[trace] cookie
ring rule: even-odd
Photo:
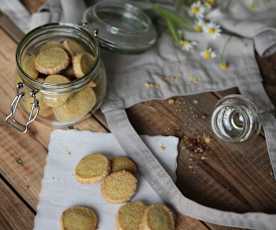
[[[86,87],[80,91],[70,96],[64,104],[58,107],[54,108],[54,113],[57,120],[61,122],[71,122],[79,120],[89,113],[95,105],[96,103],[96,97],[95,93],[93,89],[89,87]]]
[[[34,80],[38,78],[38,74],[39,74],[35,67],[35,56],[33,55],[25,55],[22,60],[21,67],[22,65],[22,68],[27,75]]]
[[[56,47],[60,47],[61,49],[62,45],[60,42],[56,41],[49,41],[45,43],[41,46],[40,45],[39,52],[41,52],[50,48]]]
[[[69,65],[70,61],[69,57],[66,51],[60,47],[52,47],[50,48],[41,50],[38,54],[35,59],[35,68],[40,72],[44,74],[49,74],[49,75],[58,73],[59,72],[64,69]]]
[[[132,202],[126,204],[121,207],[120,208],[117,215],[117,230],[139,230],[139,228],[141,224],[143,216],[147,206],[141,202]]]
[[[46,117],[48,117],[53,114],[53,112],[51,108],[46,105],[48,104],[45,103],[43,94],[39,92],[39,93],[36,94],[36,97],[39,102],[39,106],[40,108],[39,112],[39,116]],[[30,113],[31,112],[34,98],[30,95],[30,89],[29,89],[25,91],[25,94],[22,99],[22,103],[21,104],[26,111],[26,112]]]
[[[45,103],[49,106],[54,108],[59,106],[63,105],[71,94],[72,93],[64,93],[60,94],[53,94],[45,95]],[[53,75],[50,75],[45,78],[44,83],[56,85],[60,84],[69,83],[70,81],[69,79],[62,75],[57,74]]]
[[[62,230],[96,230],[97,226],[98,219],[96,214],[94,210],[90,208],[80,206],[76,206],[76,207],[69,208],[63,211],[60,221]]]
[[[68,39],[64,40],[62,44],[66,51],[68,51],[68,52],[71,56],[72,57],[80,53],[81,53],[85,52],[84,48],[77,42],[71,39]]]
[[[73,62],[72,60],[73,65],[73,69],[76,77],[79,78],[80,78],[87,74],[92,68],[95,62],[95,58],[90,54],[86,52],[77,55],[73,57]]]
[[[130,159],[128,157],[124,156],[120,156],[112,158],[112,172],[116,172],[118,171],[125,170],[130,172],[134,174],[136,174],[137,170],[136,164]]]
[[[141,225],[140,224],[140,229],[147,230],[174,230],[175,228],[175,222],[173,213],[171,211],[166,205],[162,204],[155,204],[151,205],[145,210]]]
[[[114,203],[123,203],[131,199],[131,197],[135,194],[137,187],[137,180],[135,176],[131,173],[127,171],[121,171],[117,172],[112,173],[103,180],[101,187],[101,192],[103,197],[107,202]]]
[[[110,163],[107,157],[100,153],[93,153],[95,154],[90,154],[81,159],[79,163],[77,165],[75,169],[75,178],[81,183],[95,183],[102,180],[103,179],[109,174],[110,170]]]

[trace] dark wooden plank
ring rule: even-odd
[[[33,223],[34,213],[32,213],[30,209],[24,204],[6,184],[0,178],[0,195],[1,199],[0,212],[0,229],[5,230],[31,230],[33,227]]]

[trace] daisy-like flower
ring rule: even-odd
[[[209,60],[216,58],[216,54],[213,50],[212,48],[209,48],[200,53],[201,57],[206,60],[208,61]]]
[[[199,18],[194,25],[194,31],[197,32],[203,32],[203,28],[204,28],[206,23],[203,19]]]
[[[190,8],[190,15],[193,16],[200,18],[202,18],[204,15],[206,9],[205,8],[203,4],[199,1],[194,3],[193,3]]]
[[[204,0],[204,5],[209,9],[210,9],[216,4],[216,0]]]
[[[224,71],[227,71],[230,67],[229,63],[223,61],[219,63],[219,68]]]
[[[208,34],[211,38],[215,39],[219,37],[220,36],[222,31],[220,26],[212,22],[210,22],[206,24],[203,28],[204,32]]]
[[[184,40],[180,40],[179,42],[179,46],[182,47],[180,48],[186,51],[191,51],[197,44],[196,42],[183,39]]]

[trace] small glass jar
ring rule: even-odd
[[[226,142],[239,143],[244,142],[258,135],[260,131],[261,127],[255,104],[247,98],[241,95],[229,95],[219,100],[214,111],[212,115],[211,123],[213,132],[215,133],[217,137]]]
[[[21,41],[18,45],[16,53],[17,73],[17,94],[12,104],[11,113],[6,117],[7,122],[21,132],[26,132],[29,124],[36,119],[42,121],[55,127],[64,127],[72,125],[78,122],[88,116],[90,112],[96,111],[102,103],[106,93],[107,83],[105,70],[102,62],[99,56],[99,46],[97,41],[91,33],[79,26],[66,24],[48,24],[37,28],[28,33]],[[26,55],[34,55],[42,44],[46,44],[50,42],[55,42],[64,40],[69,39],[73,40],[82,46],[86,52],[92,55],[95,59],[91,67],[89,72],[82,77],[73,80],[67,83],[57,84],[53,84],[42,82],[39,78],[35,80],[25,72],[21,63]],[[28,115],[28,120],[26,124],[22,124],[16,121],[15,116],[18,103],[21,107]],[[48,104],[57,104],[58,101],[61,106],[53,107],[48,106]],[[63,105],[60,101],[64,101]]]

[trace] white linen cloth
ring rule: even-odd
[[[115,229],[115,219],[117,211],[121,205],[109,204],[102,198],[100,190],[100,183],[89,185],[84,185],[77,182],[73,176],[74,169],[79,160],[89,153],[102,152],[112,156],[126,155],[119,145],[115,138],[112,134],[98,133],[94,133],[86,131],[78,131],[74,130],[70,131],[56,130],[51,135],[49,147],[49,152],[42,182],[42,186],[35,223],[34,230],[60,230],[60,224],[59,222],[62,211],[74,205],[84,205],[93,208],[97,213],[99,220],[99,230],[110,230]],[[167,137],[155,136],[157,137],[142,136],[145,142],[167,169],[170,174],[175,178],[178,138],[174,137]],[[134,196],[134,200],[142,200],[146,202],[161,202],[161,200],[144,178],[139,177],[139,186],[137,194]]]

